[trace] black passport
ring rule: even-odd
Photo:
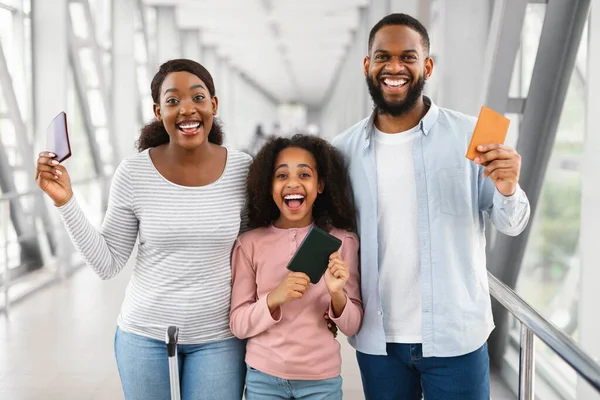
[[[330,255],[340,249],[342,241],[334,236],[313,225],[288,264],[287,269],[294,272],[304,272],[310,279],[311,283],[317,284],[328,267]]]

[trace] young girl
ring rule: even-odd
[[[247,182],[250,226],[255,229],[239,237],[234,248],[232,266],[233,289],[230,322],[231,330],[237,338],[247,339],[246,365],[246,400],[257,400],[291,398],[298,399],[342,399],[342,390],[340,345],[330,331],[323,317],[325,311],[345,335],[353,335],[359,330],[363,314],[359,285],[358,258],[358,237],[351,231],[354,226],[354,208],[347,171],[341,155],[324,140],[314,136],[296,135],[290,139],[280,138],[269,141],[258,153],[250,169]],[[343,241],[340,250],[330,256],[330,262],[324,275],[316,285],[310,284],[307,274],[287,271],[286,266],[313,224],[327,231]]]

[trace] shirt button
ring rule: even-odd
[[[382,312],[382,311],[378,310],[380,311],[377,312],[380,317],[383,313]]]
[[[507,204],[509,202],[507,200],[503,200],[503,204]]]

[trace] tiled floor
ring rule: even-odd
[[[13,306],[8,320],[4,315],[0,315],[0,400],[115,400],[124,399],[113,354],[113,338],[117,316],[129,276],[126,271],[112,281],[101,281],[85,266],[71,278],[61,284],[50,287]],[[342,337],[343,358],[344,400],[363,400],[361,381],[353,350]],[[498,380],[492,381],[494,400],[515,399]]]

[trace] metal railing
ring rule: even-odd
[[[3,239],[0,243],[0,262],[1,266],[0,270],[2,301],[0,301],[0,314],[9,315],[10,304],[16,299],[11,299],[11,288],[16,282],[13,278],[15,265],[11,266],[10,247],[16,245],[20,246],[26,240],[38,240],[48,234],[52,235],[58,239],[56,253],[51,259],[43,257],[44,268],[52,266],[54,274],[52,281],[62,281],[72,272],[73,266],[70,261],[71,251],[75,250],[65,243],[70,241],[63,224],[59,221],[41,226],[32,220],[33,230],[12,238],[9,232],[11,224],[11,201],[17,200],[31,196],[33,201],[45,201],[45,195],[38,187],[30,190],[21,192],[9,192],[0,195],[0,235]],[[103,214],[107,204],[110,181],[112,176],[97,177],[72,181],[72,187],[76,190],[88,185],[99,185],[99,189],[101,198],[100,203],[101,210],[97,210]],[[36,208],[31,218],[40,219]],[[48,283],[43,281],[33,292],[44,286]]]
[[[600,394],[600,363],[585,353],[573,339],[556,327],[542,316],[510,288],[488,272],[490,294],[521,323],[519,374],[519,383],[518,396],[519,400],[533,400],[535,391],[535,356],[534,337],[538,337],[555,353],[569,365]]]

